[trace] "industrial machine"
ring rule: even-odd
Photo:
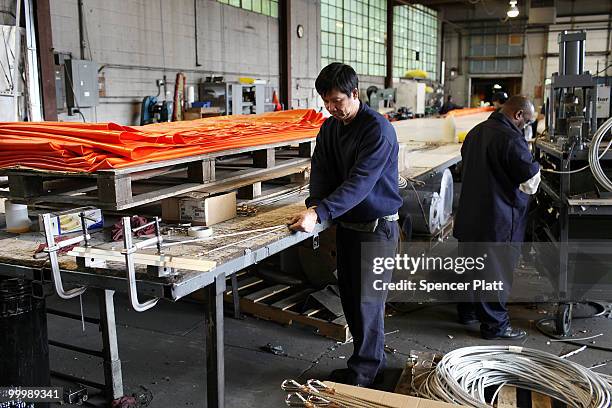
[[[412,80],[408,80],[400,79],[399,83],[396,84],[396,106],[410,109],[417,117],[425,115],[426,97],[426,84],[423,82]]]
[[[560,302],[556,317],[556,333],[564,335],[570,332],[572,304],[579,301],[612,299],[612,255],[610,240],[612,236],[612,184],[609,177],[612,172],[612,153],[610,149],[610,130],[612,120],[598,119],[598,109],[603,115],[606,108],[598,100],[598,90],[603,101],[605,88],[597,85],[597,78],[584,69],[586,32],[562,32],[559,36],[559,72],[553,74],[546,93],[545,109],[546,113],[546,131],[535,143],[535,154],[542,166],[542,180],[536,202],[532,232],[536,257],[536,268],[547,275],[557,293],[552,296]]]
[[[266,102],[266,84],[256,83],[224,82],[222,77],[209,77],[203,82],[199,84],[199,101],[205,103],[211,107],[218,107],[224,115],[241,114],[257,114],[264,113],[266,105],[273,105]]]
[[[393,110],[395,106],[395,88],[390,88],[380,89],[375,86],[369,86],[366,91],[366,100],[368,105],[373,109],[379,112]]]
[[[141,106],[140,125],[163,122],[167,122],[171,119],[173,103],[165,100],[162,101],[158,100],[161,93],[162,85],[164,88],[164,95],[166,95],[166,83],[165,76],[163,80],[157,80],[156,84],[158,88],[158,92],[156,96],[148,96],[144,97]]]

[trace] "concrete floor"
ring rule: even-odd
[[[175,303],[163,302],[149,312],[137,313],[129,309],[125,295],[116,295],[117,328],[126,395],[141,392],[143,386],[154,395],[150,407],[204,406],[205,389],[203,326],[202,305],[186,301]],[[344,367],[352,349],[352,344],[341,344],[314,334],[311,329],[296,326],[288,327],[250,317],[241,320],[225,317],[226,391],[226,407],[283,407],[284,394],[279,387],[282,380],[291,378],[301,381],[311,378],[324,378],[331,370]],[[466,327],[457,323],[453,305],[436,305],[411,313],[391,313],[386,322],[387,345],[398,350],[396,354],[389,354],[385,388],[392,389],[411,350],[429,350],[443,353],[463,346],[503,343],[480,340],[476,327]],[[536,309],[521,305],[512,305],[511,314],[515,325],[528,330],[529,336],[519,344],[557,354],[568,352],[578,347],[550,341],[535,329],[534,322],[550,314],[555,307],[542,305]],[[80,322],[50,315],[48,319],[49,338],[87,347],[100,348],[101,342],[96,325],[87,324],[83,333]],[[52,369],[99,381],[103,380],[101,362],[97,358],[80,355],[51,346],[50,351]],[[612,321],[605,318],[574,320],[573,330],[578,337],[601,333],[605,334],[595,340],[597,345],[612,347]],[[588,349],[572,357],[573,361],[589,366],[611,361],[611,365],[596,369],[607,374],[612,372],[612,353]],[[79,300],[63,301],[49,298],[47,306],[79,313]],[[84,297],[85,315],[97,316],[96,299],[92,294]],[[283,346],[286,356],[275,356],[259,349],[268,343]]]

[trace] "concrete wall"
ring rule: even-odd
[[[129,124],[138,123],[141,98],[158,93],[155,80],[167,75],[168,91],[172,92],[176,72],[185,72],[188,85],[194,85],[208,75],[224,76],[229,82],[241,76],[249,76],[267,80],[273,87],[278,88],[279,62],[278,19],[222,4],[214,0],[197,0],[198,61],[196,66],[195,14],[192,0],[157,1],[153,0],[85,0],[86,41],[89,46],[84,56],[101,64],[106,96],[101,98],[99,107],[83,110],[88,121],[112,121]],[[318,73],[320,23],[318,1],[298,0],[295,21],[303,19],[306,35],[302,40],[302,48],[293,54],[296,87],[303,85]],[[53,44],[56,51],[70,53],[75,58],[80,58],[77,0],[50,0],[52,17]],[[303,94],[297,94],[298,104],[310,103],[308,90]],[[80,120],[75,116],[61,115],[62,120]]]

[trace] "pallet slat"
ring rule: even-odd
[[[246,299],[255,302],[259,302],[277,294],[287,290],[291,287],[290,286],[284,285],[279,284],[259,290],[255,292],[244,297]]]
[[[497,399],[497,408],[517,408],[517,391],[515,387],[511,386],[504,386],[498,394]]]
[[[13,201],[29,204],[42,203],[74,203],[75,197],[71,195],[75,192],[92,192],[96,191],[96,195],[82,196],[78,197],[79,205],[94,205],[102,209],[123,210],[160,201],[161,200],[194,191],[214,193],[232,190],[280,177],[291,176],[305,171],[310,163],[310,158],[296,155],[287,156],[286,152],[275,151],[274,147],[289,146],[292,142],[280,144],[263,145],[231,151],[223,151],[202,156],[195,156],[152,163],[119,169],[103,170],[93,173],[70,174],[21,169],[0,171],[0,174],[8,174],[9,196]],[[223,176],[216,171],[216,159],[229,155],[252,152],[254,159],[252,164],[228,170],[228,163],[220,159],[219,168],[225,169]],[[76,185],[70,189],[58,189],[50,191],[43,187],[43,178],[66,178],[68,176]],[[154,182],[158,176],[162,178],[179,171],[184,172],[183,176],[170,186]],[[137,180],[146,180],[147,184],[137,184]],[[92,180],[98,187],[91,188]]]

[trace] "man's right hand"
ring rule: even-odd
[[[313,231],[317,222],[318,216],[313,207],[312,207],[294,216],[289,219],[289,229],[296,231],[301,231],[309,233]]]

